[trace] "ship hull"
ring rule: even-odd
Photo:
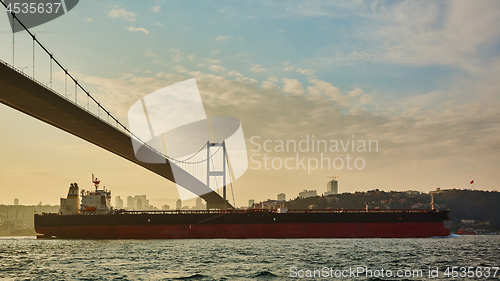
[[[150,213],[91,215],[35,215],[35,231],[46,238],[53,237],[67,239],[199,239],[222,238],[238,239],[253,238],[401,238],[446,236],[451,233],[443,224],[448,212],[356,212],[350,213],[328,212],[304,212],[297,213],[247,212]]]

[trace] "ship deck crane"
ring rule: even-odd
[[[431,196],[431,210],[433,211],[437,210],[435,208],[434,198],[434,195],[443,193],[443,192],[439,187],[434,191],[430,191],[429,193]]]

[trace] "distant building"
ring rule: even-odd
[[[149,200],[146,199],[146,195],[135,195],[135,205],[137,206],[137,201],[142,201],[140,202],[141,208],[139,209],[143,210],[148,210],[149,208]],[[137,207],[136,207],[137,211],[138,209]]]
[[[200,197],[199,196],[196,200],[196,202],[195,209],[198,210],[204,210],[206,208],[204,202],[203,204],[203,199]]]
[[[284,208],[284,204],[283,201],[271,200],[269,199],[263,202],[253,204],[254,208],[257,209],[273,209],[275,210],[279,208]]]
[[[170,206],[166,204],[162,206],[162,210],[169,210],[170,208]]]
[[[18,206],[19,205],[19,201],[16,197],[16,199],[14,199],[14,206]]]
[[[255,201],[252,199],[250,199],[248,205],[249,208],[253,208],[254,206]]]
[[[302,198],[314,197],[317,196],[317,191],[315,190],[303,190],[303,191],[299,193],[299,197]]]
[[[179,198],[176,202],[176,209],[178,210],[182,209],[182,202]]]
[[[135,210],[143,210],[143,203],[141,199],[139,198],[135,200]]]
[[[127,199],[127,209],[130,210],[134,210],[135,208],[135,198],[131,196],[128,196]]]
[[[413,190],[409,190],[405,192],[407,193],[406,194],[411,197],[420,195],[420,191]]]
[[[277,200],[280,201],[286,201],[286,195],[283,193],[281,193],[277,195]]]
[[[334,195],[338,194],[338,182],[335,176],[335,178],[327,183],[327,191],[323,194],[326,196],[330,195]]]
[[[116,196],[115,199],[115,209],[123,209],[124,205],[123,207],[124,202],[123,201],[120,197],[121,196]]]
[[[157,209],[157,208],[150,205],[149,201],[146,197],[146,195],[136,195],[134,196],[128,196],[127,199],[127,210],[150,210]],[[121,209],[124,207],[123,204],[123,199],[122,201],[119,195],[115,199],[115,204],[117,209]],[[119,207],[119,202],[121,202],[121,207]]]

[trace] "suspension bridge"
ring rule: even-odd
[[[134,135],[129,129],[98,102],[54,56],[20,20],[12,13],[12,19],[22,26],[32,39],[33,51],[33,76],[28,75],[23,69],[15,66],[15,33],[13,33],[13,44],[12,65],[0,58],[0,103],[10,107],[39,120],[53,126],[115,154],[147,169],[175,183],[174,173],[183,177],[183,187],[195,194],[203,194],[199,196],[207,202],[207,209],[225,209],[234,207],[226,200],[225,181],[223,185],[223,196],[213,190],[187,169],[187,165],[204,172],[208,183],[210,176],[216,175],[225,177],[226,173],[224,161],[224,173],[211,171],[209,159],[211,156],[208,152],[206,160],[190,161],[173,159],[156,150]],[[46,55],[50,60],[49,76],[51,80],[46,84],[35,79],[35,54],[35,47],[42,50],[42,55]],[[145,163],[137,160],[134,151],[132,142],[138,142],[143,148],[143,153],[159,154],[166,159],[165,164]],[[58,68],[65,74],[65,88],[64,93],[57,92],[52,87],[53,68]],[[68,83],[74,87],[74,95],[69,96]],[[196,164],[204,163],[204,168],[196,168]],[[207,146],[216,146],[221,145],[208,142]],[[205,147],[209,153],[209,147]]]

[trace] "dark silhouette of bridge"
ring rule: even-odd
[[[47,87],[0,60],[0,103],[8,106],[98,146],[145,168],[175,183],[174,173],[187,173],[183,178],[191,178],[190,184],[183,187],[196,194],[204,194],[200,196],[207,202],[207,207],[221,209],[225,206],[223,198],[196,178],[192,176],[168,159],[165,164],[145,163],[137,160],[134,153],[132,141],[136,141],[125,131],[88,112],[85,108],[81,107],[65,97],[58,94]],[[148,153],[159,153],[151,149]],[[227,202],[229,208],[233,207]],[[148,149],[143,147],[140,149]]]
[[[12,12],[12,20],[16,20],[33,39],[33,62],[35,62],[35,45],[39,46],[50,58],[50,87],[40,82],[35,79],[35,65],[33,65],[33,77],[29,76],[18,68],[14,67],[14,46],[13,50],[12,65],[0,59],[0,103],[10,107],[80,138],[126,159],[151,171],[175,183],[174,175],[182,177],[183,182],[182,186],[195,194],[204,194],[200,196],[207,202],[207,208],[218,209],[233,208],[232,205],[202,182],[175,164],[175,160],[155,150],[141,140],[135,137],[132,132],[97,101],[83,87],[54,57],[37,39],[35,35],[30,32]],[[63,71],[66,79],[74,82],[75,88],[74,100],[52,89],[52,67],[53,63]],[[152,163],[145,163],[138,160],[135,155],[132,142],[137,142],[141,147],[141,153],[152,154],[158,159],[158,154],[166,159],[164,164]],[[78,102],[77,92],[79,88],[88,101],[85,107]],[[97,110],[97,114],[90,109],[90,101]],[[15,41],[13,33],[13,47]]]

